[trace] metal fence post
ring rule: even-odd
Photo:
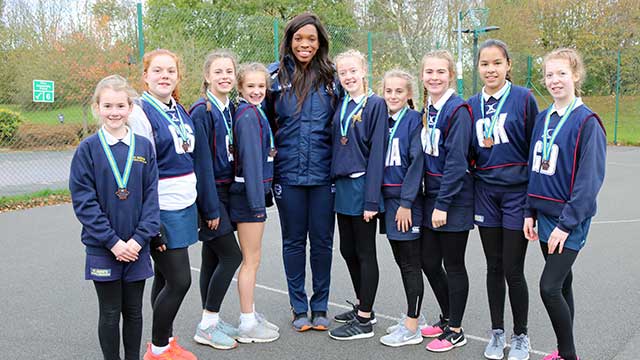
[[[137,22],[138,38],[139,60],[140,64],[142,63],[142,59],[144,55],[144,37],[143,28],[142,7],[142,3],[138,1],[137,6]]]
[[[373,85],[373,68],[372,61],[373,63],[372,48],[372,35],[370,31],[367,33],[368,43],[368,57],[369,77],[369,87],[370,89]]]
[[[617,50],[617,57],[616,80],[616,100],[615,109],[614,132],[614,144],[617,145],[618,120],[619,112],[620,89],[621,75],[621,50]]]
[[[279,38],[278,34],[279,32],[279,28],[278,19],[274,19],[273,26],[274,49],[274,58],[276,62],[279,61]]]

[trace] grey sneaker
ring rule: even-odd
[[[506,346],[506,338],[504,330],[500,329],[493,329],[491,332],[491,338],[484,351],[484,356],[488,359],[492,359],[499,360],[504,358],[504,350]]]
[[[415,345],[420,344],[423,340],[422,336],[419,329],[414,332],[409,329],[402,324],[401,324],[396,327],[395,331],[391,333],[380,338],[380,342],[384,345],[392,347],[398,347],[408,345]]]
[[[266,343],[274,341],[279,338],[279,333],[271,328],[267,326],[265,322],[259,322],[249,330],[244,330],[241,328],[239,328],[239,335],[237,341],[241,343]]]
[[[525,334],[517,335],[513,334],[511,338],[510,351],[509,350],[508,360],[529,360],[530,342],[528,336]]]
[[[254,312],[256,318],[259,323],[263,323],[266,327],[271,329],[277,332],[279,331],[279,327],[276,325],[270,322],[265,318],[263,314],[256,312]]]
[[[222,331],[217,327],[211,326],[206,329],[202,329],[199,325],[196,328],[196,332],[194,336],[194,340],[198,343],[211,346],[214,348],[224,350],[232,349],[237,347],[237,342]]]
[[[315,330],[322,331],[326,331],[328,330],[330,325],[330,321],[327,316],[327,313],[324,311],[312,311],[312,328]]]
[[[388,327],[387,326],[386,333],[390,334],[396,331],[396,329],[400,326],[404,326],[404,323],[407,317],[407,315],[405,314],[401,314],[401,319],[395,324]],[[426,319],[423,314],[420,314],[419,318],[418,319],[418,328],[419,330],[427,326],[428,326]]]
[[[294,313],[293,316],[292,325],[294,329],[295,330],[299,332],[303,332],[311,329],[313,325],[312,324],[308,317],[307,313],[303,313],[297,314]]]

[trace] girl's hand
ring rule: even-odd
[[[525,238],[530,241],[535,241],[539,240],[538,234],[537,233],[535,229],[534,230],[536,223],[533,217],[527,217],[524,219],[524,223],[523,230]]]
[[[395,220],[397,224],[397,229],[401,232],[405,232],[409,231],[412,225],[412,218],[411,209],[400,206],[396,213]]]
[[[128,262],[137,260],[137,253],[131,250],[127,244],[123,240],[119,240],[111,249],[111,251],[116,257],[117,261],[123,261]]]
[[[217,230],[217,229],[219,225],[220,219],[219,217],[211,220],[207,220],[206,222],[209,229],[213,230]]]
[[[566,240],[569,234],[569,233],[561,230],[556,226],[549,237],[548,242],[548,254],[553,254],[558,247],[558,254],[561,254]]]
[[[130,250],[134,251],[136,254],[137,255],[141,249],[142,248],[138,242],[132,238],[131,238],[126,243]]]
[[[376,211],[369,211],[365,210],[363,216],[364,221],[367,222],[368,222],[376,216],[378,212]]]
[[[434,228],[438,228],[447,224],[447,212],[436,209],[434,209],[432,215],[432,224]]]
[[[164,244],[156,248],[157,251],[162,252],[166,251],[166,244]]]

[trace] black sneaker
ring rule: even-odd
[[[339,314],[335,315],[334,318],[335,322],[345,323],[356,319],[357,311],[358,311],[357,306],[353,303],[347,300],[346,302],[352,306],[352,310]],[[375,313],[373,310],[371,313],[370,321],[373,326],[377,323],[377,319],[375,317]]]
[[[374,336],[373,328],[371,322],[361,323],[356,319],[355,319],[345,323],[345,324],[338,327],[329,331],[329,336],[336,340],[350,340],[370,338]]]
[[[449,351],[456,347],[460,347],[466,344],[467,340],[462,329],[459,333],[454,332],[448,327],[446,327],[443,332],[438,338],[431,341],[426,347],[427,350],[435,352],[444,352]]]

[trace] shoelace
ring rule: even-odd
[[[515,340],[515,349],[518,350],[523,350],[525,341],[525,339],[523,335],[518,335],[520,336],[516,336],[514,340]]]

